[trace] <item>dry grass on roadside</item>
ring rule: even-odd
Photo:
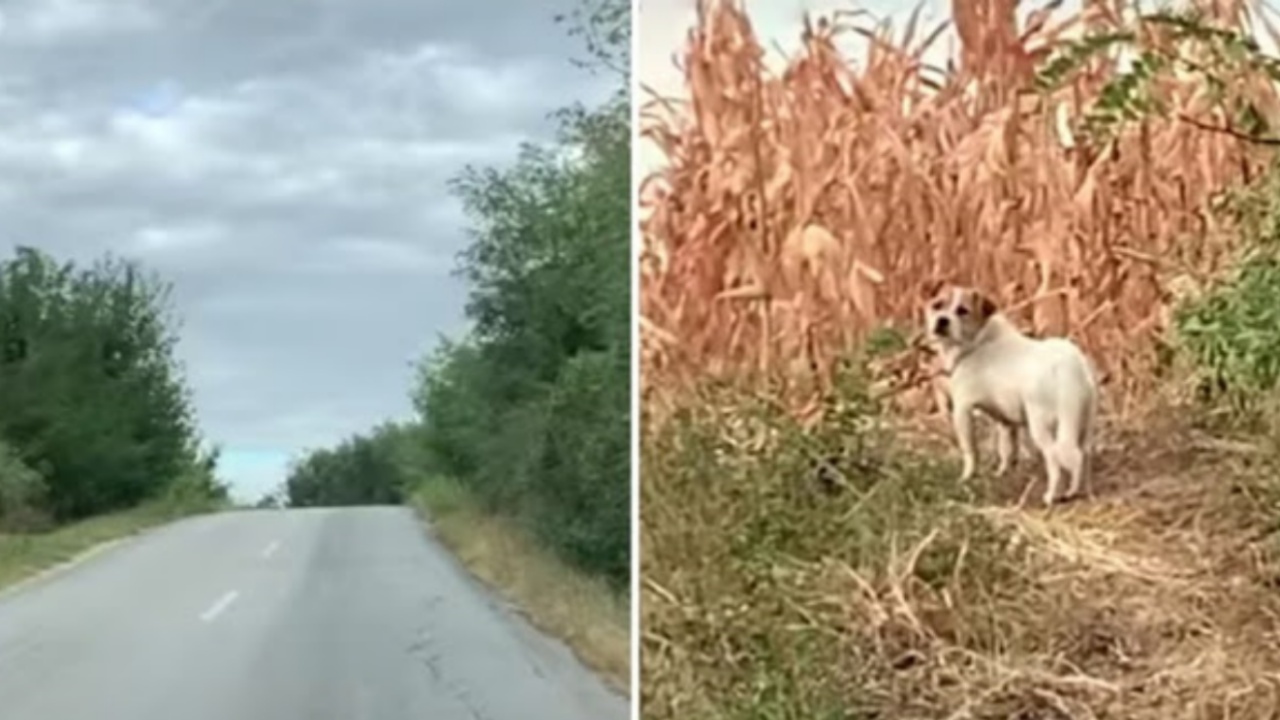
[[[604,582],[578,572],[553,555],[512,520],[484,513],[471,502],[462,488],[443,480],[424,481],[413,498],[413,505],[429,517],[434,532],[473,574],[507,598],[538,628],[566,642],[586,665],[601,673],[616,690],[628,691],[630,675],[630,622],[628,602]]]
[[[1269,448],[1211,439],[1173,425],[1145,435],[1118,437],[1100,461],[1098,496],[1051,511],[1011,506],[1032,467],[1008,482],[958,486],[955,465],[909,447],[860,401],[831,406],[817,429],[805,429],[756,395],[710,394],[646,437],[643,454],[643,718],[654,720],[694,717],[730,720],[870,718],[1125,720],[1272,718],[1280,711],[1280,601],[1276,535],[1280,506],[1277,454]]]
[[[97,517],[60,527],[48,532],[27,534],[0,534],[0,588],[7,587],[53,567],[70,561],[102,544],[122,539],[148,529],[206,509],[202,508],[184,508],[168,501],[155,501],[132,509]]]

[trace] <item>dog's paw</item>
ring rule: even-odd
[[[1077,502],[1081,499],[1082,495],[1078,493],[1074,494],[1064,492],[1052,498],[1046,495],[1043,499],[1045,508],[1060,507],[1073,504]]]

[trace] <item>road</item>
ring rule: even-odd
[[[0,719],[9,720],[593,720],[628,718],[628,703],[581,666],[561,644],[541,635],[482,589],[448,553],[425,535],[415,517],[406,509],[385,507],[223,513],[180,521],[109,549],[62,572],[0,596]]]

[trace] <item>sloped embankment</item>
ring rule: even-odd
[[[858,401],[837,409],[818,429],[807,431],[756,400],[708,398],[700,410],[673,419],[644,442],[643,527],[644,717],[814,718],[1266,718],[1280,712],[1280,597],[1275,532],[1280,525],[1280,490],[1274,449],[1215,437],[1170,424],[1112,436],[1098,462],[1095,497],[1052,510],[1013,507],[1024,481],[1039,468],[1025,462],[1011,481],[960,488],[950,457],[881,427]]]

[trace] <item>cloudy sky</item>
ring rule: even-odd
[[[510,162],[520,141],[546,138],[553,128],[546,114],[575,100],[591,102],[606,95],[601,81],[569,64],[581,53],[552,16],[569,1],[410,2],[386,0],[4,0],[0,13],[0,242],[32,245],[64,258],[87,260],[106,252],[138,259],[173,283],[175,307],[183,319],[181,351],[207,438],[224,446],[223,474],[243,498],[254,499],[282,481],[287,459],[306,448],[327,445],[386,418],[407,416],[411,365],[442,334],[461,330],[465,288],[449,274],[464,243],[464,218],[444,183],[465,165]]]

